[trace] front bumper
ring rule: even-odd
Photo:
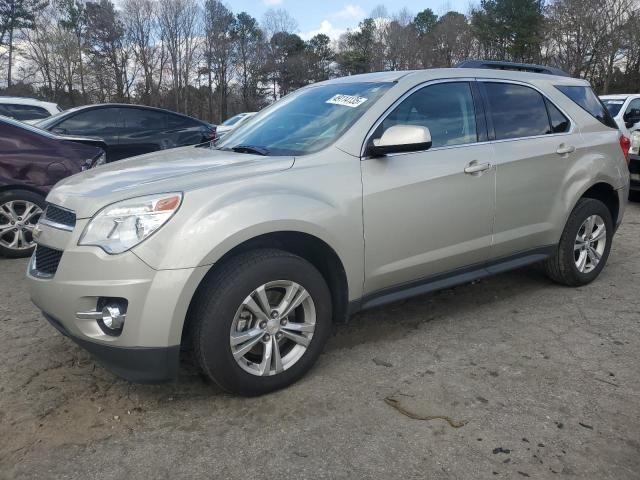
[[[170,270],[156,270],[147,265],[131,251],[118,255],[108,255],[98,247],[77,247],[77,239],[86,221],[80,220],[73,232],[62,231],[42,224],[38,244],[63,252],[54,275],[46,277],[40,275],[35,265],[35,255],[30,262],[27,277],[32,301],[56,328],[94,355],[98,361],[119,376],[135,382],[161,382],[176,377],[183,325],[190,302],[197,287],[207,271],[206,267]],[[126,300],[128,305],[122,333],[117,336],[107,334],[95,319],[81,318],[80,312],[96,311],[100,298],[117,298]]]
[[[175,379],[178,373],[180,346],[164,347],[119,347],[93,342],[70,334],[66,329],[64,324],[45,312],[42,312],[44,316],[54,328],[86,350],[95,358],[97,362],[118,376],[132,382],[141,383],[162,383]]]

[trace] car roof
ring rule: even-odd
[[[365,82],[381,83],[396,82],[401,80],[414,81],[418,83],[431,80],[455,78],[482,78],[512,80],[526,82],[553,82],[554,84],[584,86],[591,85],[585,80],[564,76],[509,70],[466,68],[436,68],[432,69],[401,71],[381,72],[353,75],[325,81],[314,85]]]
[[[100,108],[131,108],[148,110],[155,111],[186,117],[204,124],[209,124],[206,122],[194,117],[167,109],[136,104],[118,103],[104,103],[98,104],[85,105],[72,108],[63,112],[64,114],[77,112],[79,111]]]
[[[630,97],[640,97],[640,94],[611,94],[607,95],[600,95],[599,98],[604,99],[626,99]]]
[[[26,105],[47,105],[57,107],[56,103],[44,101],[32,98],[27,97],[5,96],[0,95],[0,103],[8,103]]]

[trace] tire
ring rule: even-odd
[[[612,216],[605,204],[598,200],[589,198],[581,198],[570,215],[554,255],[545,262],[544,267],[547,276],[557,283],[568,286],[580,286],[585,285],[595,280],[605,266],[610,252],[614,231]],[[596,242],[591,244],[593,250],[601,256],[596,266],[591,264],[592,269],[588,269],[592,256],[585,251],[586,259],[585,268],[582,272],[577,264],[584,257],[580,250],[576,251],[576,246],[579,242],[578,235],[584,232],[585,222],[594,216],[599,217],[603,223],[606,230],[602,238],[607,242],[603,245]],[[594,224],[593,229],[597,228]]]
[[[332,301],[329,289],[323,277],[314,266],[302,258],[284,251],[272,249],[258,249],[231,258],[200,287],[190,313],[193,353],[196,363],[205,375],[227,391],[246,396],[262,395],[291,385],[311,369],[322,351],[331,330]],[[299,298],[306,298],[286,316],[280,317],[274,314],[275,308],[284,304],[282,295],[290,292],[298,292],[291,302],[294,306]],[[261,286],[266,288],[269,306],[255,313],[260,299],[257,292]],[[232,335],[252,334],[252,340],[231,347]],[[312,332],[299,334],[287,328],[309,328],[312,321],[316,323]],[[258,341],[243,357],[239,352],[254,341]],[[272,352],[269,360],[265,353],[268,348]],[[272,310],[268,320],[263,313]],[[245,307],[247,300],[254,310]],[[232,349],[236,349],[237,361]],[[282,358],[279,365],[276,358]],[[260,375],[263,368],[266,375]],[[307,345],[298,344],[303,340]]]
[[[0,256],[13,258],[28,257],[33,253],[35,246],[31,232],[45,208],[45,202],[44,197],[36,193],[25,190],[14,189],[0,192]],[[24,218],[24,213],[28,213],[28,218]],[[11,246],[15,241],[19,242],[15,246]],[[16,240],[18,234],[23,235]]]

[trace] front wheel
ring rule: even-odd
[[[9,190],[0,193],[0,255],[13,258],[30,256],[35,248],[35,244],[33,236],[33,231],[45,207],[45,202],[42,196],[30,191],[22,190]]]
[[[599,274],[604,267],[609,255],[613,238],[614,228],[611,213],[605,204],[598,200],[589,198],[582,198],[572,212],[567,222],[555,255],[546,261],[545,267],[546,273],[550,278],[558,283],[569,286],[580,286],[592,282]]]
[[[194,354],[197,362],[204,373],[223,388],[234,393],[250,396],[264,394],[288,386],[304,375],[313,365],[322,351],[330,331],[332,305],[329,289],[324,279],[315,267],[302,258],[280,250],[262,249],[242,254],[228,261],[202,285],[192,310]]]

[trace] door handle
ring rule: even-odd
[[[475,161],[470,162],[464,170],[465,174],[473,174],[482,172],[490,169],[491,168],[491,164],[487,162],[483,163],[479,163]]]
[[[571,145],[569,145],[561,144],[555,152],[559,155],[563,155],[572,153],[575,151],[575,147]]]

